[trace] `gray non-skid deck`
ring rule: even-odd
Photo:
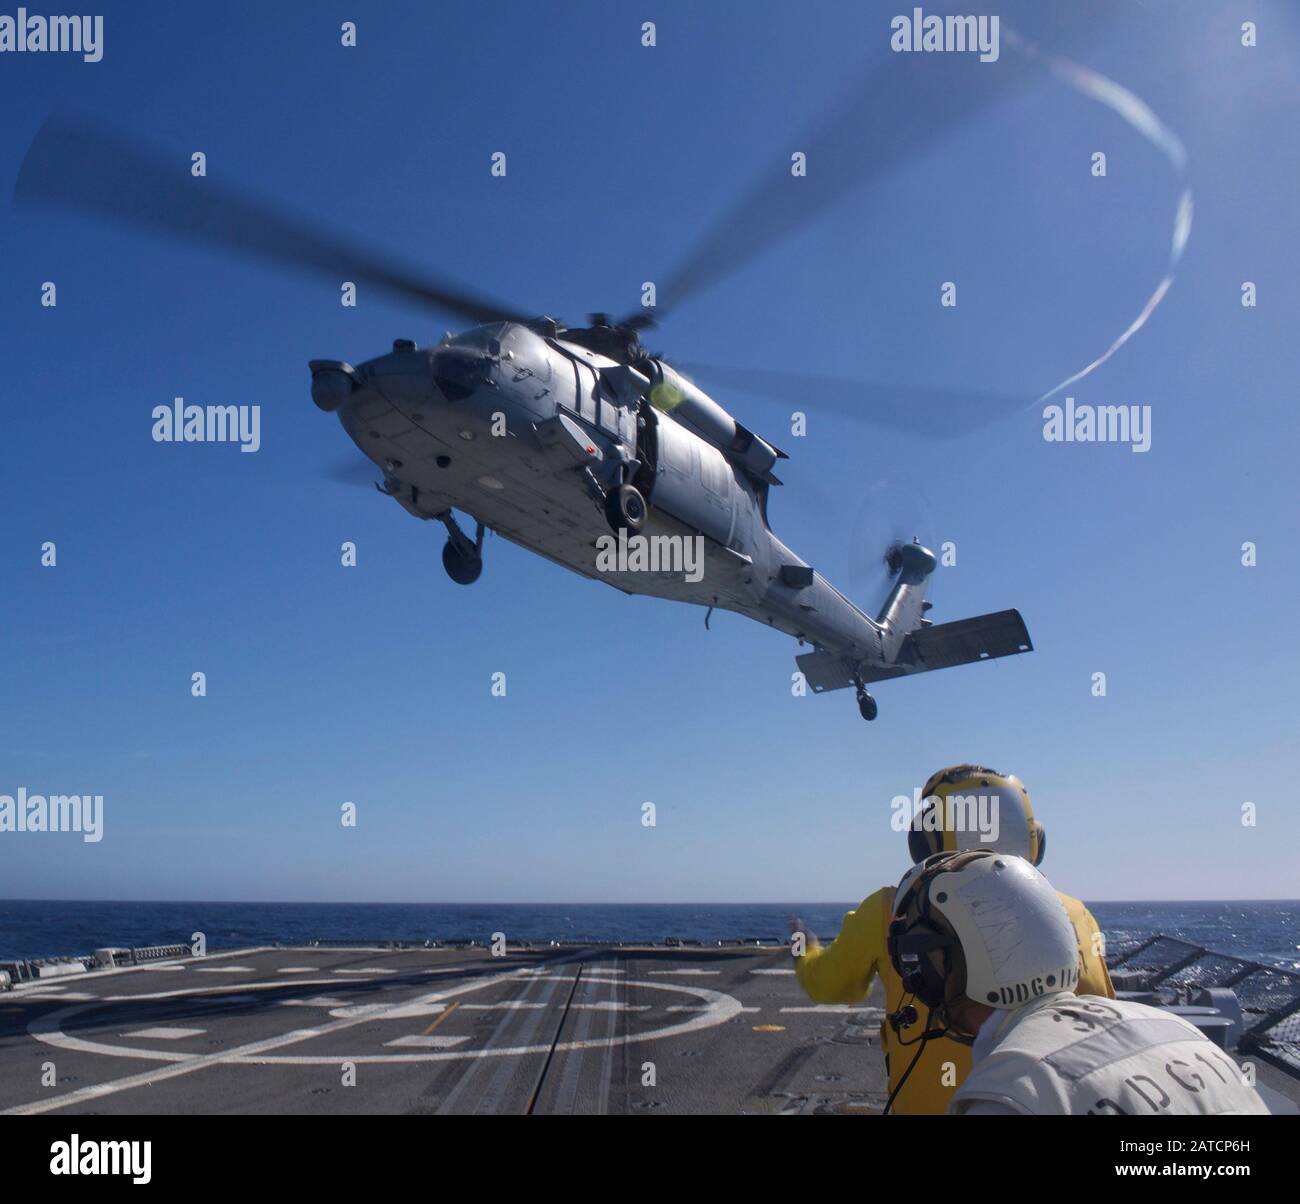
[[[0,995],[0,1112],[129,1113],[735,1113],[879,1111],[885,1099],[878,993],[862,1007],[814,1006],[797,987],[788,953],[777,949],[574,948],[515,951],[493,958],[486,950],[323,948],[249,950],[32,983]]]

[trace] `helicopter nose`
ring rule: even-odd
[[[412,340],[395,340],[393,352],[365,362],[356,367],[344,361],[330,360],[313,360],[309,362],[312,378],[312,399],[321,411],[335,412],[350,402],[362,403],[373,393],[377,393],[390,403],[401,408],[414,405],[424,405],[441,400],[433,386],[435,379],[431,373],[429,353],[419,351]]]
[[[403,350],[356,366],[333,360],[311,361],[313,400],[320,410],[334,414],[356,446],[388,475],[396,474],[412,456],[424,456],[441,412],[440,398],[431,379],[427,354]]]
[[[425,413],[432,407],[437,407],[442,399],[435,387],[435,379],[431,370],[431,354],[426,350],[420,352],[410,340],[396,340],[393,352],[363,364],[359,371],[365,385],[395,409],[411,418]]]

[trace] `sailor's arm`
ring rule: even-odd
[[[857,909],[846,913],[840,933],[829,946],[821,946],[812,934],[807,934],[807,947],[803,955],[795,958],[796,975],[800,984],[810,998],[819,1003],[856,1003],[866,998],[881,960],[887,955],[884,945],[886,899],[893,893],[885,887],[864,900]]]

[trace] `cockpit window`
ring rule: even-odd
[[[506,337],[509,330],[509,324],[498,322],[484,325],[454,334],[449,332],[442,345],[463,349],[488,350],[494,342],[499,343]]]
[[[432,369],[434,380],[441,392],[451,401],[465,400],[473,394],[483,382],[487,362],[482,356],[465,351],[448,349],[436,352],[432,358]]]

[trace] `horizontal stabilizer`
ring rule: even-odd
[[[1017,610],[1012,609],[924,628],[911,633],[904,650],[905,656],[914,661],[912,672],[929,671],[1032,651],[1032,643],[1022,618]]]
[[[860,681],[865,685],[909,675],[1032,651],[1032,642],[1019,612],[1013,609],[915,630],[903,642],[898,661],[888,666],[864,665],[859,668]],[[824,650],[796,656],[796,661],[809,687],[816,694],[855,686],[854,665],[843,657]]]

